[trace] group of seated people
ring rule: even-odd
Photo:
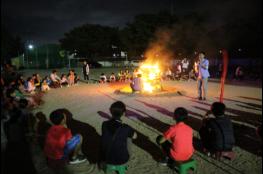
[[[50,87],[57,88],[64,86],[72,86],[76,84],[77,84],[80,79],[80,78],[75,72],[73,69],[70,69],[68,74],[66,75],[67,74],[62,74],[60,78],[57,74],[57,71],[55,70],[54,69],[50,75],[50,79],[49,80],[47,76],[47,79],[51,82],[48,84]]]
[[[109,77],[108,79],[107,76],[103,73],[101,73],[99,83],[103,83],[110,82],[110,83],[118,81],[117,80],[115,75],[116,74],[112,72],[110,76]]]
[[[1,133],[1,150],[5,151],[6,147],[15,147],[26,140],[26,134],[31,131],[36,132],[42,145],[49,167],[53,164],[78,164],[87,160],[81,149],[83,140],[82,135],[78,134],[73,135],[67,124],[67,113],[61,109],[57,109],[50,113],[49,119],[53,125],[48,124],[46,118],[40,112],[33,118],[28,110],[30,103],[36,99],[31,95],[24,95],[20,92],[20,88],[24,85],[21,75],[16,79],[10,80],[11,78],[3,79],[1,76],[1,110],[1,129],[5,129]],[[132,140],[137,138],[136,130],[122,121],[122,117],[124,117],[126,112],[126,105],[120,101],[116,101],[110,107],[111,119],[102,123],[101,147],[100,160],[101,164],[121,165],[128,163],[130,156],[128,145]],[[164,158],[158,162],[163,165],[169,165],[177,161],[187,161],[192,157],[195,150],[193,144],[193,130],[190,125],[187,125],[188,111],[182,107],[177,107],[174,112],[174,116],[175,124],[170,126],[162,135],[157,136],[156,142],[164,153]],[[202,121],[202,125],[199,131],[200,136],[204,152],[208,155],[213,155],[219,152],[232,152],[235,142],[233,126],[229,117],[225,115],[226,106],[222,103],[218,102],[214,102],[211,107],[211,110],[207,112]],[[41,82],[39,75],[35,74],[29,81],[31,83],[39,87],[37,82]],[[57,79],[56,71],[53,70],[51,80]],[[261,126],[257,130],[258,135],[262,138],[262,131]],[[62,78],[58,81],[61,86]],[[69,74],[74,74],[72,70]],[[46,84],[54,82],[50,82],[46,81]],[[136,77],[140,77],[139,73]],[[59,166],[55,165],[54,168]]]
[[[105,75],[105,73],[101,73],[99,82],[102,83],[110,82],[108,83],[110,83],[119,81],[117,82],[129,82],[134,78],[136,77],[138,73],[138,69],[134,69],[133,73],[132,73],[127,69],[123,70],[120,70],[117,75],[117,77],[113,71],[110,76]]]
[[[118,165],[122,165],[127,163],[130,157],[129,144],[132,140],[137,138],[136,130],[124,123],[121,118],[125,116],[126,110],[126,106],[122,101],[117,101],[110,106],[110,110],[112,117],[111,119],[102,123],[101,148],[100,158],[101,168],[103,164]],[[81,146],[83,139],[80,134],[72,135],[71,130],[67,128],[66,121],[66,114],[61,110],[55,110],[50,115],[50,119],[53,124],[53,126],[47,131],[44,151],[47,157],[51,160],[58,160],[69,161],[70,164],[75,164],[87,161],[81,150]],[[168,165],[172,164],[176,161],[186,161],[192,158],[195,150],[193,144],[193,129],[186,123],[188,118],[188,111],[182,107],[177,107],[174,112],[174,116],[175,124],[170,126],[162,135],[157,136],[156,142],[162,150],[165,157],[158,162],[162,165]],[[232,152],[235,141],[231,120],[225,115],[225,104],[218,102],[212,104],[211,110],[204,116],[201,128],[199,132],[204,151],[206,153],[216,154],[216,152]],[[209,116],[212,113],[213,117]]]
[[[39,106],[42,102],[41,97],[44,95],[40,92],[35,92],[38,87],[39,89],[40,84],[39,83],[39,76],[38,74],[34,74],[33,76],[28,78],[27,81],[24,80],[22,75],[20,75],[13,71],[11,72],[6,72],[4,69],[4,72],[1,72],[1,88],[2,96],[1,98],[8,102],[11,100],[13,102],[17,102],[21,100],[25,100],[27,101],[30,108],[33,108]],[[25,84],[27,84],[27,87],[25,87]]]
[[[40,123],[45,122],[45,132],[39,133],[42,140],[42,147],[50,165],[56,161],[63,161],[65,165],[69,163],[72,164],[77,164],[87,160],[81,149],[83,139],[82,135],[78,134],[73,135],[71,131],[67,126],[66,122],[67,118],[65,113],[60,109],[51,112],[49,119],[53,125],[46,123],[47,119],[40,114],[35,115],[36,123],[32,123],[32,121],[27,110],[29,106],[30,100],[27,95],[25,98],[19,93],[19,87],[23,86],[23,79],[20,75],[19,78],[6,84],[3,78],[1,78],[2,95],[1,99],[3,104],[2,107],[4,111],[1,117],[1,123],[3,126],[7,141],[11,146],[25,139],[26,131],[34,129],[40,132],[41,128]],[[127,142],[138,137],[135,129],[124,123],[121,118],[126,115],[126,105],[120,101],[116,101],[110,107],[110,111],[113,118],[108,121],[104,121],[102,125],[101,146],[100,162],[113,165],[120,165],[125,164],[129,161],[130,155]],[[193,139],[193,131],[190,125],[187,126],[188,112],[184,107],[175,108],[174,115],[174,119],[176,123],[161,135],[156,138],[156,142],[160,147],[164,153],[164,158],[158,162],[163,165],[169,165],[175,161],[187,161],[192,157],[194,152]],[[225,115],[225,105],[219,102],[215,102],[207,113],[203,118],[201,129],[199,131],[200,136],[204,152],[212,155],[218,152],[232,152],[235,141],[232,123],[228,116]],[[31,83],[35,82],[39,82],[39,75],[36,74],[30,79]],[[261,126],[257,131],[261,138],[262,134]],[[21,126],[11,126],[15,124],[23,125]],[[2,143],[4,150],[6,144]]]
[[[165,80],[195,80],[197,79],[197,75],[195,70],[194,68],[192,69],[188,72],[187,68],[186,70],[185,68],[183,72],[181,66],[182,65],[177,65],[179,66],[176,66],[175,70],[172,71],[171,68],[168,67],[162,74],[162,79]]]

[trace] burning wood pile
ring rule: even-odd
[[[141,74],[143,83],[143,92],[151,93],[155,91],[160,91],[162,89],[161,82],[161,71],[158,63],[152,64],[144,62],[141,66],[140,65],[139,72],[137,73]]]

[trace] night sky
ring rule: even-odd
[[[2,0],[2,22],[7,28],[12,33],[20,36],[25,41],[32,41],[35,43],[53,43],[58,42],[58,39],[62,38],[64,33],[76,27],[86,23],[120,27],[124,27],[126,23],[131,22],[135,15],[143,13],[154,13],[165,10],[171,11],[171,1],[174,5],[174,15],[181,15],[193,12],[201,13],[209,16],[209,25],[213,26],[218,25],[222,25],[226,19],[239,20],[253,16],[260,22],[262,17],[262,0]]]

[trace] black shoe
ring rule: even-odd
[[[202,97],[199,97],[198,100],[202,100]]]
[[[207,98],[203,98],[204,102],[206,99]]]

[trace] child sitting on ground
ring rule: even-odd
[[[76,84],[77,86],[77,84],[80,79],[80,78],[77,74],[73,68],[72,72],[73,71],[75,77],[74,80],[74,84]]]
[[[115,73],[114,75],[113,71],[110,77],[110,82],[115,82],[116,80]]]
[[[51,163],[55,161],[61,161],[62,163],[68,161],[70,152],[73,152],[73,155],[69,163],[72,164],[77,164],[86,161],[86,159],[84,155],[83,155],[81,151],[82,141],[82,136],[79,134],[72,136],[71,130],[67,128],[66,121],[66,116],[60,109],[53,111],[50,115],[50,121],[54,124],[49,129],[46,136],[44,150],[45,154],[47,157],[49,162]]]
[[[131,77],[130,73],[128,69],[126,69],[125,72],[125,81],[129,81]]]
[[[47,82],[47,81],[46,77],[45,80],[44,78],[41,84],[41,90],[42,92],[46,92],[46,91],[50,90],[50,88]]]
[[[39,89],[41,86],[40,81],[41,83],[41,79],[39,74],[33,74],[32,78],[33,78],[34,83],[35,87]]]
[[[63,87],[61,85],[61,79],[58,77],[56,69],[55,71],[54,69],[50,75],[51,82],[50,87],[57,88]]]
[[[31,94],[34,94],[35,92],[36,87],[35,87],[33,78],[32,77],[28,77],[27,82],[27,86],[26,91]]]
[[[100,81],[98,82],[102,83],[106,83],[107,79],[106,75],[103,73],[101,73],[100,77]]]
[[[68,80],[66,75],[64,74],[62,74],[61,79],[61,85],[64,86],[68,86]]]
[[[121,82],[125,81],[125,77],[123,71],[121,69],[120,72],[118,74],[118,80]]]

